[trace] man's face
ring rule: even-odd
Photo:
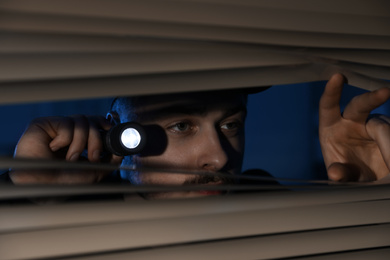
[[[246,105],[245,96],[240,94],[217,94],[212,92],[208,93],[187,94],[145,97],[135,104],[132,111],[136,116],[135,121],[144,125],[158,125],[164,130],[167,140],[166,148],[161,154],[149,156],[138,155],[131,158],[125,158],[122,164],[129,164],[132,160],[141,166],[152,167],[157,167],[165,170],[169,169],[231,174],[239,174],[241,170],[244,147],[244,126],[246,114]],[[210,185],[217,185],[225,183],[225,179],[212,175],[201,175],[153,172],[139,172],[131,176],[131,183],[138,184],[181,185],[191,184]],[[152,194],[153,197],[190,197],[217,194],[219,192],[197,191],[189,192],[170,192]],[[130,121],[131,114],[121,115],[121,122]]]

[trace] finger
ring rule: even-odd
[[[117,164],[117,165],[121,164],[122,161],[124,157],[115,155],[112,155],[110,162],[112,164]]]
[[[73,122],[74,122],[73,139],[70,145],[66,156],[66,160],[73,161],[74,161],[78,160],[81,154],[86,147],[88,139],[89,131],[89,125],[88,121],[86,117],[81,115],[76,115],[78,116],[72,116]]]
[[[99,126],[99,128],[103,128],[106,132],[114,126],[110,123],[110,121],[103,117],[93,117],[93,122]],[[122,156],[118,156],[113,154],[111,154],[107,156],[106,155],[104,159],[103,157],[104,162],[108,162],[114,164],[118,164],[118,165],[122,162],[123,158]],[[101,135],[99,132],[99,136],[101,139]],[[103,146],[103,144],[101,141],[101,145]],[[102,148],[103,150],[103,147]]]
[[[390,164],[390,118],[382,115],[371,118],[366,125],[366,129],[368,134],[375,142],[378,146],[381,153],[375,156],[382,157],[385,165],[381,165],[380,163],[376,163],[376,167],[378,167],[375,172],[377,173],[377,178],[379,179],[384,177],[389,174]]]
[[[390,174],[388,174],[388,175],[379,180],[375,181],[376,184],[390,184]]]
[[[103,150],[102,133],[99,131],[100,127],[92,120],[89,121],[90,129],[89,127],[88,146],[88,157],[89,161],[95,162],[99,162],[100,160],[100,156]]]
[[[336,162],[330,165],[327,170],[328,177],[329,179],[334,181],[341,182],[358,181],[360,177],[360,175],[358,169],[348,164]]]
[[[330,126],[336,122],[341,118],[340,105],[339,106],[343,85],[346,80],[342,74],[334,74],[331,78],[326,85],[325,89],[320,100],[319,109],[320,127]]]
[[[97,116],[93,117],[89,118],[91,128],[90,129],[90,135],[88,143],[88,157],[90,161],[96,162],[101,161],[101,155],[104,149],[103,144],[101,129],[105,130],[103,131],[108,131],[112,126],[109,121],[105,118],[101,116]]]
[[[383,88],[378,90],[360,95],[353,98],[346,107],[342,116],[346,119],[352,120],[358,122],[364,123],[372,110],[378,107],[387,101],[390,97],[390,89],[386,88]]]
[[[93,117],[93,121],[97,123],[99,126],[100,127],[106,131],[107,131],[114,125],[109,122],[111,121],[101,116],[97,116],[99,117]]]
[[[49,123],[51,129],[49,130],[48,128],[47,132],[52,139],[53,139],[49,144],[50,149],[54,152],[64,147],[66,147],[70,145],[73,139],[74,130],[74,122],[70,118],[64,117],[60,117],[62,118],[47,118],[47,122]]]

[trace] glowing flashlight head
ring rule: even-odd
[[[134,149],[138,147],[141,142],[141,136],[137,129],[129,127],[129,128],[124,129],[121,135],[120,139],[123,146],[129,149]]]
[[[111,128],[106,134],[105,139],[104,137],[105,145],[106,149],[110,152],[116,155],[123,156],[135,154],[139,153],[145,145],[146,139],[146,135],[144,130],[142,126],[136,123],[131,122],[125,123],[117,125]]]

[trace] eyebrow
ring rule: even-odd
[[[208,112],[213,110],[213,106],[205,105],[178,104],[167,106],[162,108],[149,111],[138,114],[141,118],[154,119],[163,119],[168,117],[184,115],[190,115],[203,116],[207,114]],[[245,118],[247,114],[247,109],[245,104],[240,104],[227,109],[223,115],[223,118],[225,118],[240,112],[244,112]]]

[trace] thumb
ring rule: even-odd
[[[360,175],[359,171],[357,167],[350,164],[335,162],[330,165],[327,170],[328,178],[333,181],[341,182],[358,181],[360,176]]]

